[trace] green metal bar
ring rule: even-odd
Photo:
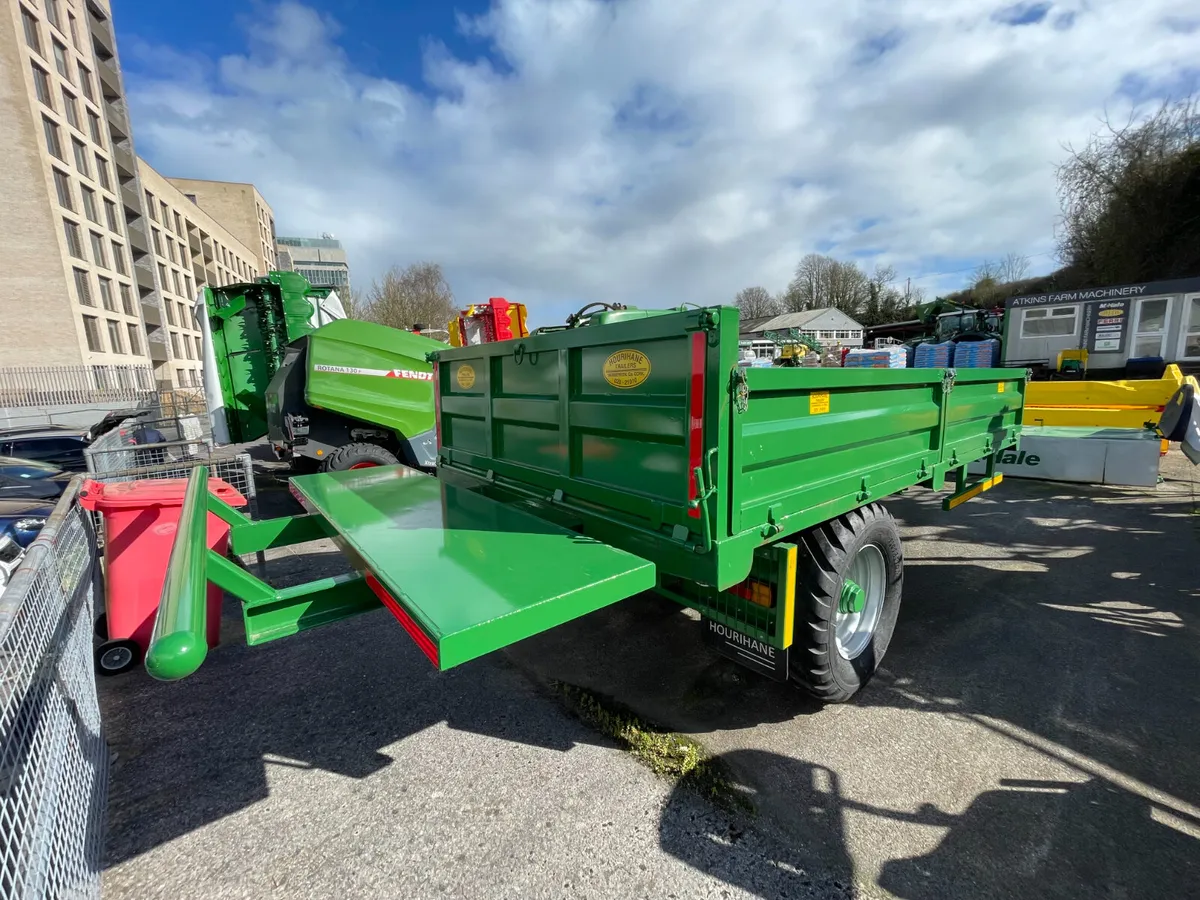
[[[207,652],[207,595],[206,560],[209,555],[206,538],[208,508],[207,501],[208,467],[201,465],[194,468],[189,477],[177,531],[173,543],[145,665],[148,673],[156,679],[167,681],[180,679],[195,672],[205,659]]]
[[[272,587],[218,554],[210,551],[208,575],[212,582],[243,601],[243,616],[247,645],[253,646],[376,609],[381,605],[361,574],[348,573],[282,589]]]
[[[210,494],[207,501],[209,510],[233,528],[251,523],[253,520],[214,495]]]
[[[234,553],[240,555],[335,536],[335,532],[321,515],[300,515],[257,521],[246,520],[244,524],[233,526],[231,533],[231,545]],[[210,509],[213,502],[223,502],[210,496]]]

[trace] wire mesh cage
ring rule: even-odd
[[[0,900],[43,898],[99,898],[109,762],[109,753],[102,734],[94,674],[92,642],[94,611],[101,589],[92,519],[76,503],[81,478],[75,478],[0,597]]]

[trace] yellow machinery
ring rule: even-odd
[[[1195,376],[1184,376],[1177,365],[1168,365],[1162,378],[1155,380],[1089,381],[1032,381],[1028,384],[1025,413],[1025,423],[1032,426],[1096,427],[1115,428],[1141,428],[1148,422],[1157,423],[1165,406],[1175,392],[1188,380],[1196,386]]]

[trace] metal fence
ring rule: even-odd
[[[110,754],[102,735],[93,664],[93,611],[102,591],[92,519],[76,502],[81,477],[74,479],[0,598],[0,900],[99,897]]]
[[[71,366],[20,366],[0,368],[0,407],[39,407],[69,404],[141,404],[156,401],[158,393],[152,369],[145,365],[75,365]]]
[[[125,472],[138,468],[157,466],[211,456],[214,450],[208,417],[188,414],[162,418],[133,418],[125,420],[120,426],[100,436],[83,451],[89,472],[100,479],[114,473]]]

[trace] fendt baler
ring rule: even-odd
[[[525,338],[431,352],[436,414],[436,476],[402,465],[295,476],[290,487],[307,514],[253,522],[206,493],[207,473],[198,467],[191,479],[146,662],[151,675],[168,681],[193,673],[206,657],[204,586],[211,581],[241,600],[247,641],[256,645],[384,605],[436,666],[443,671],[640,592],[653,590],[702,613],[702,627],[718,650],[770,677],[789,680],[828,702],[847,700],[869,680],[885,654],[900,608],[904,555],[896,524],[880,500],[915,485],[940,490],[949,475],[954,486],[942,505],[949,510],[1001,481],[992,468],[998,450],[1018,445],[1027,373],[1010,369],[917,369],[745,368],[738,365],[738,311],[730,307],[651,311],[617,308],[571,317],[568,326],[540,330]],[[231,524],[232,550],[239,555],[323,536],[333,537],[353,561],[356,573],[277,590],[204,545],[208,511]],[[971,484],[965,466],[986,459],[988,472]]]

